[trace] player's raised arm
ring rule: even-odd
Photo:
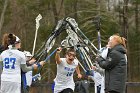
[[[59,47],[56,52],[55,58],[56,62],[56,64],[60,64],[61,63],[60,54],[60,53],[62,49],[63,48]]]

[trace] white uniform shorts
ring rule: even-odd
[[[21,83],[13,82],[5,81],[1,81],[1,93],[21,93]]]

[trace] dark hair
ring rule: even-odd
[[[2,45],[0,45],[0,52],[1,54],[4,50],[4,46]]]
[[[14,45],[16,41],[16,36],[14,34],[10,34],[8,35],[9,41],[8,40],[9,44],[10,45]]]
[[[2,39],[2,43],[4,47],[4,49],[8,49],[9,44],[10,45],[14,45],[16,41],[16,36],[15,35],[10,33],[11,34],[5,33],[7,34],[4,34]]]
[[[70,52],[74,52],[76,56],[76,52],[74,48],[71,48],[67,50],[66,53],[67,54]]]

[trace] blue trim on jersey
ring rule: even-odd
[[[53,93],[54,93],[55,83],[56,82],[53,82],[52,87],[52,89]]]
[[[100,93],[101,91],[101,84],[95,87],[97,87],[97,93]]]
[[[26,75],[26,73],[24,72],[20,73],[22,74],[21,77],[22,75],[21,79],[22,77],[23,87],[26,88],[27,88]]]

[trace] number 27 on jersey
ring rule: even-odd
[[[7,69],[15,69],[15,66],[16,58],[5,58],[4,61],[4,68]]]

